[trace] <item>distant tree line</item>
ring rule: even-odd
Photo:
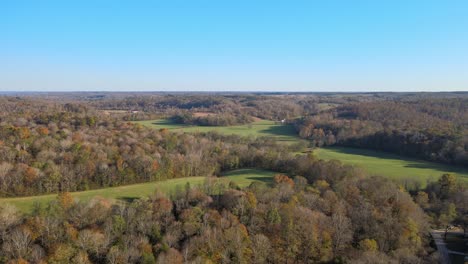
[[[391,101],[373,102],[345,105],[314,115],[307,116],[297,121],[295,125],[300,137],[311,139],[313,146],[324,146],[337,145],[373,149],[439,162],[464,166],[468,166],[468,99],[428,99],[406,102],[400,101],[395,102]]]
[[[218,114],[210,113],[206,113],[202,116],[196,116],[190,112],[183,112],[183,113],[175,115],[171,117],[172,120],[178,123],[193,125],[208,126],[229,126],[247,124],[253,122],[253,118],[252,117],[242,113],[216,113]]]
[[[153,114],[158,114],[161,116],[171,116],[189,112],[193,114],[197,112],[206,112],[214,114],[200,119],[200,124],[205,124],[216,125],[217,123],[236,124],[241,124],[249,122],[249,117],[257,117],[272,120],[279,120],[293,118],[308,113],[317,111],[316,104],[322,101],[337,101],[338,99],[323,98],[314,96],[307,97],[287,95],[273,96],[251,95],[247,94],[237,95],[182,95],[157,95],[141,97],[137,96],[121,98],[107,98],[91,102],[89,105],[93,106],[98,109],[123,110],[136,110],[141,111],[137,113],[121,114],[129,120],[146,119],[154,118]],[[225,121],[217,121],[216,118],[220,119]]]

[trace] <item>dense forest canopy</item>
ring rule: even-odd
[[[343,164],[336,160],[326,161],[318,159],[313,153],[299,153],[297,145],[285,144],[268,137],[246,137],[209,132],[203,133],[186,133],[146,127],[131,121],[170,118],[188,125],[225,126],[251,123],[258,119],[281,121],[296,128],[298,136],[307,139],[311,147],[334,145],[373,149],[459,166],[468,166],[468,94],[162,94],[77,93],[65,94],[6,96],[0,97],[0,198],[46,194],[58,194],[57,199],[47,205],[37,204],[32,212],[23,214],[7,203],[0,204],[0,263],[315,263],[433,263],[437,258],[430,244],[430,226],[447,228],[451,224],[467,229],[468,193],[466,182],[450,174],[441,175],[440,179],[423,188],[407,190],[397,183],[379,176],[371,176],[361,168]],[[186,186],[170,195],[160,191],[132,202],[114,202],[97,197],[89,202],[73,200],[69,192],[192,176],[208,176],[201,186]],[[272,184],[254,183],[245,188],[219,181],[216,177],[224,172],[241,168],[257,168],[277,172]]]

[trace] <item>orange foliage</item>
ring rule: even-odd
[[[32,239],[34,240],[38,238],[41,234],[44,228],[44,224],[41,218],[37,217],[32,217],[34,218],[30,218],[25,222],[24,226],[31,236]]]
[[[35,130],[41,135],[48,135],[49,133],[49,132],[48,128],[44,127],[40,127]]]
[[[167,213],[171,211],[173,207],[173,206],[172,202],[168,199],[164,198],[157,198],[153,203],[153,212],[158,212]]]
[[[248,230],[246,226],[240,223],[238,226],[240,234],[244,236],[244,237],[248,237]]]
[[[275,185],[282,184],[280,183],[285,183],[291,186],[292,188],[294,185],[294,181],[290,178],[287,176],[283,174],[276,174],[274,177],[274,181]]]
[[[72,138],[73,142],[79,142],[83,140],[82,137],[80,133],[73,133]]]
[[[120,157],[116,160],[116,166],[118,170],[119,171],[121,171],[119,172],[123,171],[124,167],[123,169],[124,160]]]
[[[154,160],[152,164],[152,170],[156,171],[159,167],[159,164],[157,160]]]
[[[29,128],[25,127],[22,127],[18,129],[19,136],[21,139],[25,139],[29,138],[31,133],[30,132]]]
[[[36,179],[38,177],[38,173],[36,169],[31,167],[28,167],[25,171],[25,181],[29,184],[33,183]]]
[[[65,226],[66,232],[69,238],[71,238],[71,240],[76,240],[78,237],[78,233],[79,233],[77,229],[72,225],[68,223],[65,223]]]
[[[20,259],[10,261],[10,262],[7,263],[11,264],[26,264],[30,263],[28,261],[23,259],[24,258],[18,258]]]
[[[152,253],[152,248],[151,244],[150,244],[147,242],[143,242],[138,245],[138,249],[139,249],[141,253]]]

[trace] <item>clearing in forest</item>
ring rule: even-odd
[[[336,159],[346,164],[359,166],[365,169],[372,175],[380,175],[403,182],[406,180],[417,181],[423,186],[430,182],[437,181],[443,173],[453,173],[463,180],[468,180],[468,170],[458,167],[404,157],[398,155],[382,152],[364,149],[340,147],[331,147],[329,148],[319,148],[314,151],[318,158],[326,160]]]
[[[301,141],[292,125],[285,125],[278,122],[267,120],[259,120],[249,124],[230,126],[199,126],[176,123],[169,119],[160,119],[156,120],[138,121],[135,123],[138,123],[150,127],[159,129],[167,128],[165,129],[190,133],[215,131],[219,133],[228,135],[233,134],[241,136],[268,137],[274,137],[276,140],[289,143],[296,143]]]
[[[202,185],[207,177],[187,177],[185,178],[179,178],[162,181],[144,183],[99,189],[77,192],[72,192],[71,195],[81,201],[88,201],[96,197],[101,197],[107,199],[125,201],[131,201],[139,198],[146,197],[152,194],[157,190],[170,194],[179,188],[183,189],[188,182],[192,186]],[[239,187],[244,187],[255,181],[268,183],[272,182],[272,178],[277,173],[269,171],[254,169],[242,169],[229,172],[219,179],[226,179],[226,183],[233,180]],[[57,194],[50,194],[48,195],[42,195],[25,197],[7,198],[0,198],[0,203],[8,203],[14,205],[23,212],[30,212],[36,202],[44,205],[51,201],[56,199]]]

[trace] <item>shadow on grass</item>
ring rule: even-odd
[[[255,169],[247,168],[243,168],[245,169],[237,169],[232,171],[228,171],[222,174],[222,176],[234,176],[245,175],[247,173],[255,173],[259,172]]]
[[[187,125],[179,123],[177,123],[171,120],[166,120],[167,119],[163,120],[158,120],[150,123],[153,125],[157,126],[161,126],[176,127],[178,128],[187,127],[188,127]]]
[[[126,203],[131,203],[135,201],[136,200],[140,199],[140,197],[126,196],[122,196],[124,197],[118,197],[117,199],[121,201],[128,202]]]
[[[270,185],[271,183],[272,185],[273,181],[271,177],[267,177],[263,176],[264,177],[258,176],[254,176],[250,177],[247,177],[246,179],[254,181],[262,182]]]
[[[303,146],[308,146],[310,141],[300,138],[292,125],[278,125],[280,126],[275,126],[267,128],[258,131],[261,133],[267,134],[267,136],[271,136],[271,137],[275,138],[275,140],[279,142],[292,143],[303,144]]]
[[[297,136],[294,127],[290,125],[279,125],[275,126],[271,126],[265,129],[259,130],[260,132],[273,135],[274,136]]]

